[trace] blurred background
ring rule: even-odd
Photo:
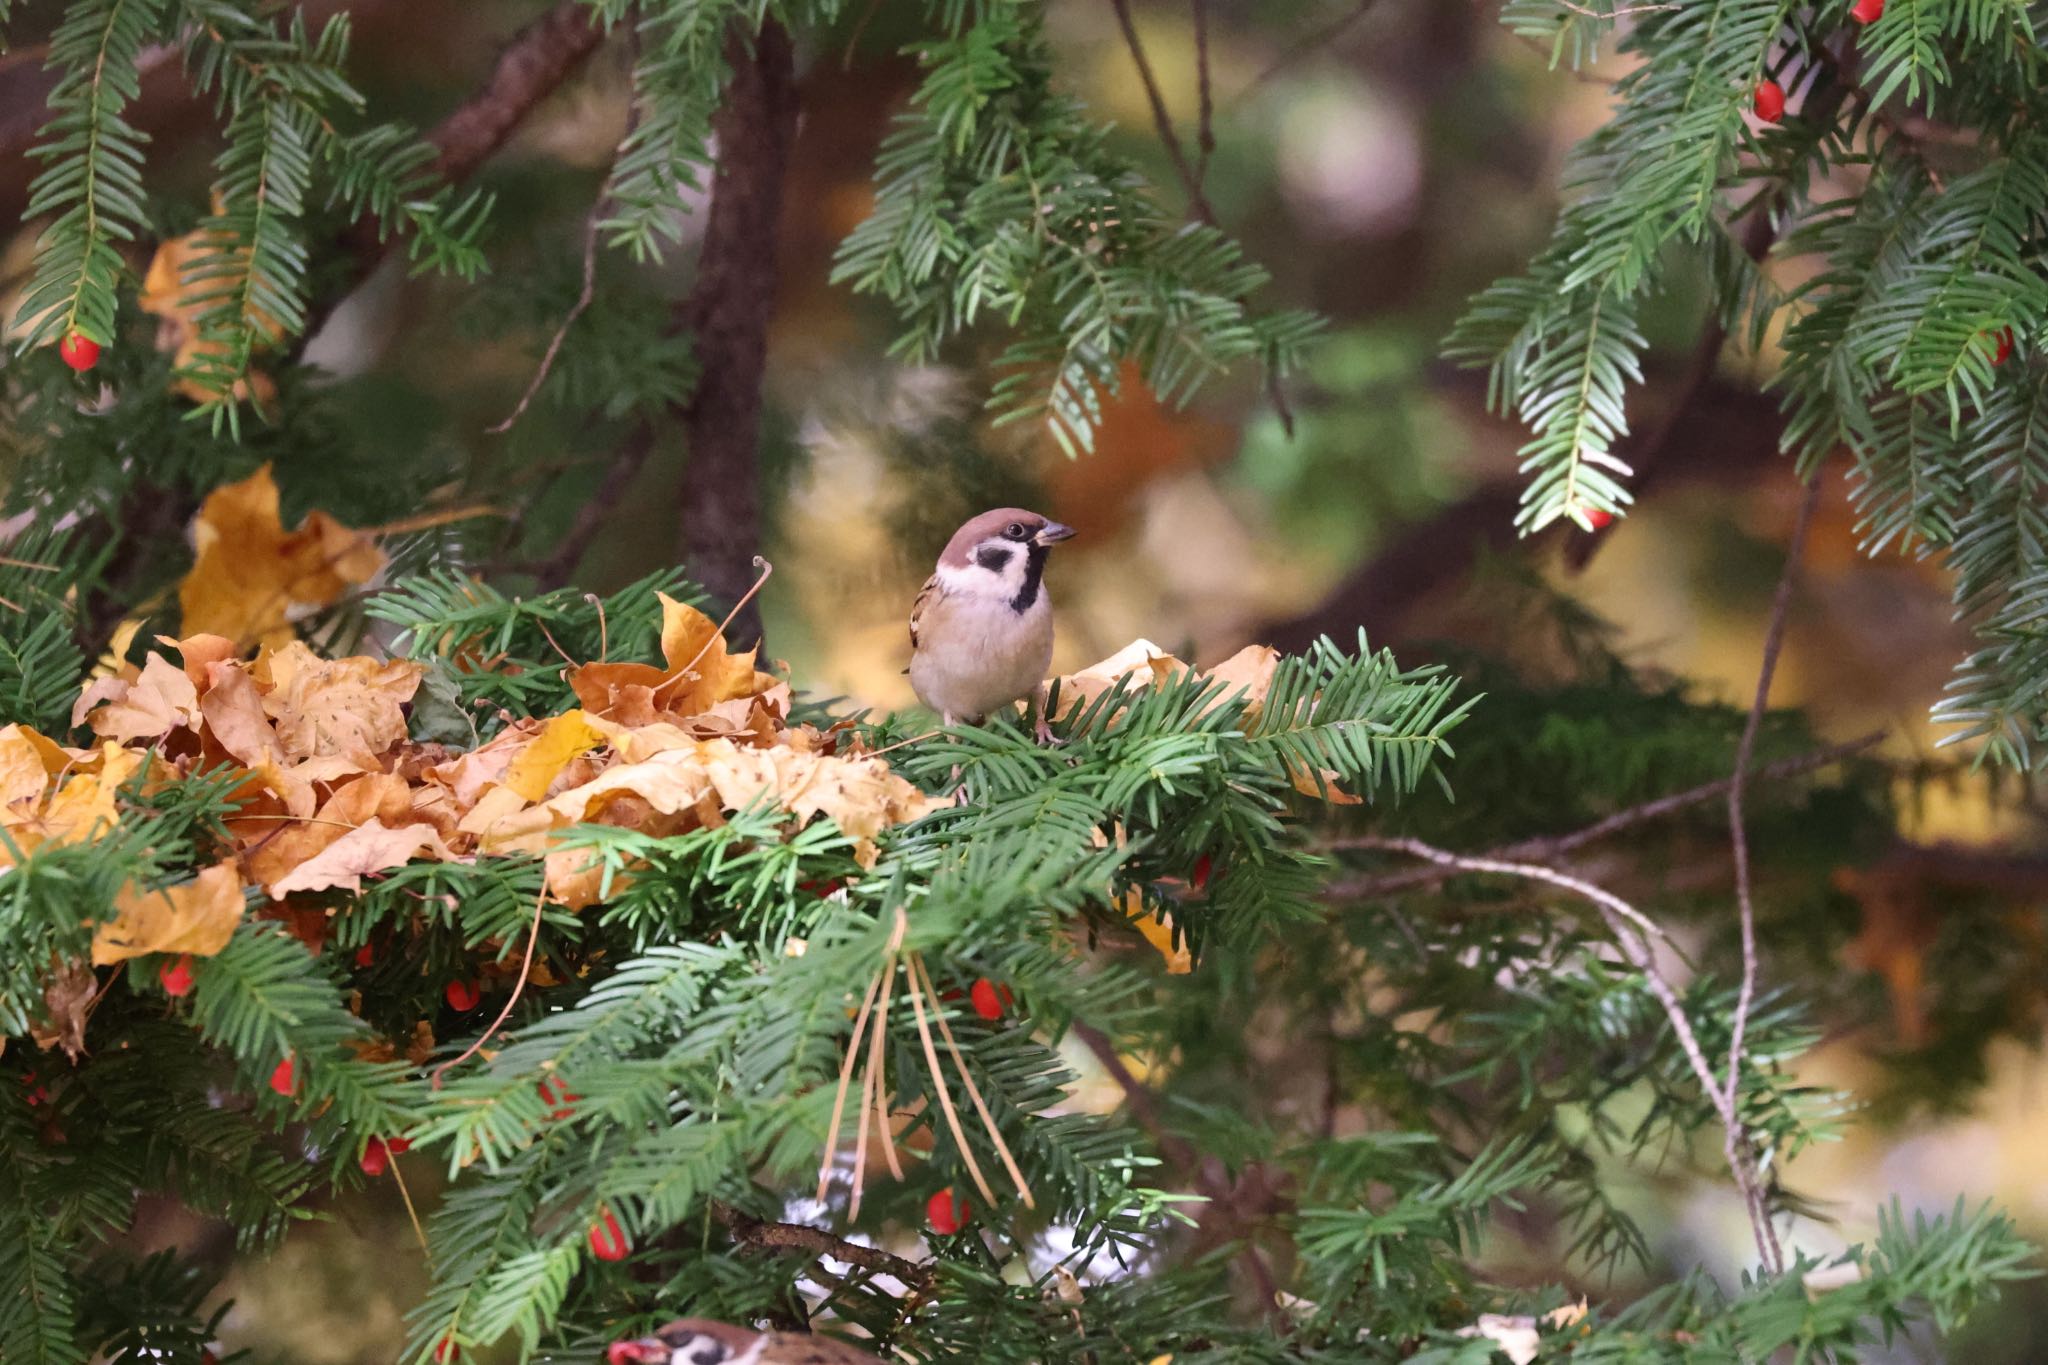
[[[764,420],[767,649],[813,692],[883,709],[906,704],[907,607],[954,524],[984,506],[1023,502],[1079,529],[1051,568],[1063,672],[1143,637],[1202,662],[1257,640],[1287,646],[1358,631],[1419,661],[1450,642],[1507,656],[1536,651],[1498,584],[1530,573],[1613,626],[1612,646],[1636,668],[1690,680],[1701,694],[1746,704],[1798,491],[1777,451],[1770,355],[1727,354],[1705,377],[1691,374],[1703,303],[1680,288],[1653,314],[1650,376],[1632,415],[1645,455],[1634,514],[1606,530],[1513,537],[1517,430],[1487,413],[1484,376],[1449,369],[1435,350],[1469,295],[1523,262],[1550,226],[1564,153],[1603,118],[1618,63],[1571,74],[1497,25],[1496,6],[1456,0],[1210,0],[1215,145],[1205,182],[1219,222],[1274,274],[1266,302],[1316,309],[1328,330],[1285,389],[1294,435],[1251,374],[1228,377],[1178,412],[1131,383],[1105,416],[1096,456],[1070,461],[1033,427],[991,427],[981,409],[993,379],[969,344],[944,367],[895,363],[887,309],[828,282],[835,245],[868,210],[873,151],[914,81],[881,3],[845,49],[799,52],[803,107],[783,213]],[[1977,970],[1944,936],[1947,896],[1990,897],[2004,922],[2038,936],[2048,861],[2031,861],[2039,815],[2023,793],[1939,754],[1927,715],[1965,646],[1936,572],[1912,561],[1863,559],[1838,481],[1812,534],[1775,701],[1805,707],[1829,740],[1886,728],[1903,841],[1932,859],[1908,895],[1865,896],[1855,948],[1828,965],[1869,1007],[1833,1021],[1806,1079],[1883,1099],[1845,1141],[1803,1153],[1788,1182],[1817,1207],[1793,1241],[1816,1252],[1863,1240],[1880,1203],[1945,1212],[1958,1197],[2002,1203],[2032,1236],[2048,1239],[2048,1111],[2037,990],[2000,994],[2001,1017],[1962,1061],[1929,1059],[1923,993],[1937,974]],[[582,223],[626,119],[623,52],[611,46],[546,103],[480,177],[498,196],[492,275],[482,288],[409,279],[390,261],[334,314],[308,348],[349,460],[317,467],[280,461],[288,519],[351,486],[350,504],[402,514],[422,498],[481,499],[503,514],[479,532],[479,557],[516,578],[559,543],[619,445],[621,427],[570,404],[538,404],[506,435],[485,432],[511,410],[577,287]],[[391,1359],[419,1269],[396,1189],[387,1181],[233,1279],[226,1341],[318,1365]],[[504,37],[539,7],[468,0],[359,1],[354,70],[375,108],[430,124],[478,84]],[[1065,0],[1050,7],[1068,81],[1177,207],[1181,197],[1114,9],[1100,0]],[[592,539],[573,581],[605,590],[673,560],[681,450],[656,448]],[[1664,1256],[1732,1278],[1748,1263],[1749,1231],[1730,1187],[1676,1180],[1646,1183],[1630,1196]],[[1198,111],[1196,37],[1185,2],[1135,0],[1134,23],[1176,126],[1191,148]],[[2039,1358],[2048,1296],[2022,1285],[1956,1349],[1985,1365]],[[159,184],[190,187],[181,229],[202,209],[210,153],[199,114],[155,110]],[[600,293],[622,309],[687,288],[688,250],[641,270],[607,258]],[[1916,1087],[1933,1066],[1979,1066],[1966,1085]],[[1873,1359],[1933,1358],[1925,1344],[1895,1343]],[[17,273],[34,234],[6,248]]]

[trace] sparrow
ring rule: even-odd
[[[1019,508],[999,508],[970,519],[955,532],[915,600],[908,625],[913,657],[908,671],[915,694],[949,726],[959,722],[978,723],[994,710],[1035,694],[1050,668],[1054,626],[1043,574],[1050,546],[1073,536],[1072,528]],[[1037,725],[1040,740],[1051,737],[1041,710]]]
[[[607,1349],[607,1365],[882,1365],[878,1357],[835,1339],[803,1333],[773,1332],[764,1333],[711,1320],[691,1318],[670,1322],[651,1337],[614,1342]]]

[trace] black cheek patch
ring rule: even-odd
[[[1011,553],[1006,547],[995,545],[982,545],[976,552],[976,561],[980,567],[992,572],[1001,573],[1008,564]]]

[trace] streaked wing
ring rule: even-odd
[[[920,624],[930,610],[936,607],[945,594],[945,590],[936,572],[925,581],[914,601],[909,620],[909,635],[913,654],[920,647]]]
[[[761,1358],[764,1365],[879,1365],[879,1358],[842,1341],[827,1337],[795,1333],[772,1332],[768,1335]]]

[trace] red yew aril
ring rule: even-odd
[[[624,1259],[630,1251],[630,1244],[610,1209],[600,1209],[600,1221],[589,1229],[588,1240],[593,1254],[600,1260],[614,1262]]]
[[[1613,523],[1615,519],[1612,513],[1604,510],[1595,509],[1587,511],[1586,518],[1589,525],[1595,530],[1603,529]]]
[[[1869,25],[1881,18],[1885,8],[1885,0],[1858,0],[1851,8],[1850,15],[1860,24]]]
[[[1756,86],[1753,99],[1754,111],[1758,119],[1767,124],[1776,124],[1781,121],[1785,110],[1786,99],[1784,90],[1775,80],[1765,79]]]
[[[555,1120],[567,1118],[572,1114],[574,1105],[580,1100],[580,1096],[572,1092],[558,1079],[542,1079],[536,1087],[543,1102],[550,1106],[548,1117]]]
[[[368,1140],[359,1159],[359,1167],[364,1174],[373,1178],[380,1177],[385,1173],[389,1166],[391,1151],[384,1139],[373,1137]]]
[[[1212,874],[1213,867],[1210,855],[1202,854],[1197,859],[1192,870],[1189,884],[1196,893],[1204,890]]]
[[[952,1235],[960,1231],[970,1210],[965,1201],[958,1198],[950,1187],[932,1195],[927,1204],[928,1223],[932,1230],[940,1235]]]
[[[295,1058],[288,1054],[275,1068],[269,1080],[270,1089],[281,1096],[290,1097],[295,1093]]]
[[[984,976],[975,981],[970,991],[970,1003],[976,1014],[985,1020],[993,1021],[1001,1018],[1005,1008],[1013,998],[1008,986],[999,986]]]
[[[59,343],[58,351],[62,362],[80,374],[94,367],[102,351],[98,343],[78,332],[70,332]]]
[[[166,994],[175,998],[188,995],[194,983],[191,955],[187,954],[161,962],[159,966],[159,980]]]
[[[368,968],[374,964],[376,954],[373,944],[367,942],[357,949],[353,957],[354,965],[360,968]]]
[[[476,1008],[481,998],[479,986],[474,981],[451,981],[444,990],[444,996],[449,1006],[459,1012],[467,1012]]]
[[[2011,358],[2015,345],[2015,337],[2012,328],[2005,328],[2000,331],[1997,338],[1997,346],[1993,366],[2002,366]]]

